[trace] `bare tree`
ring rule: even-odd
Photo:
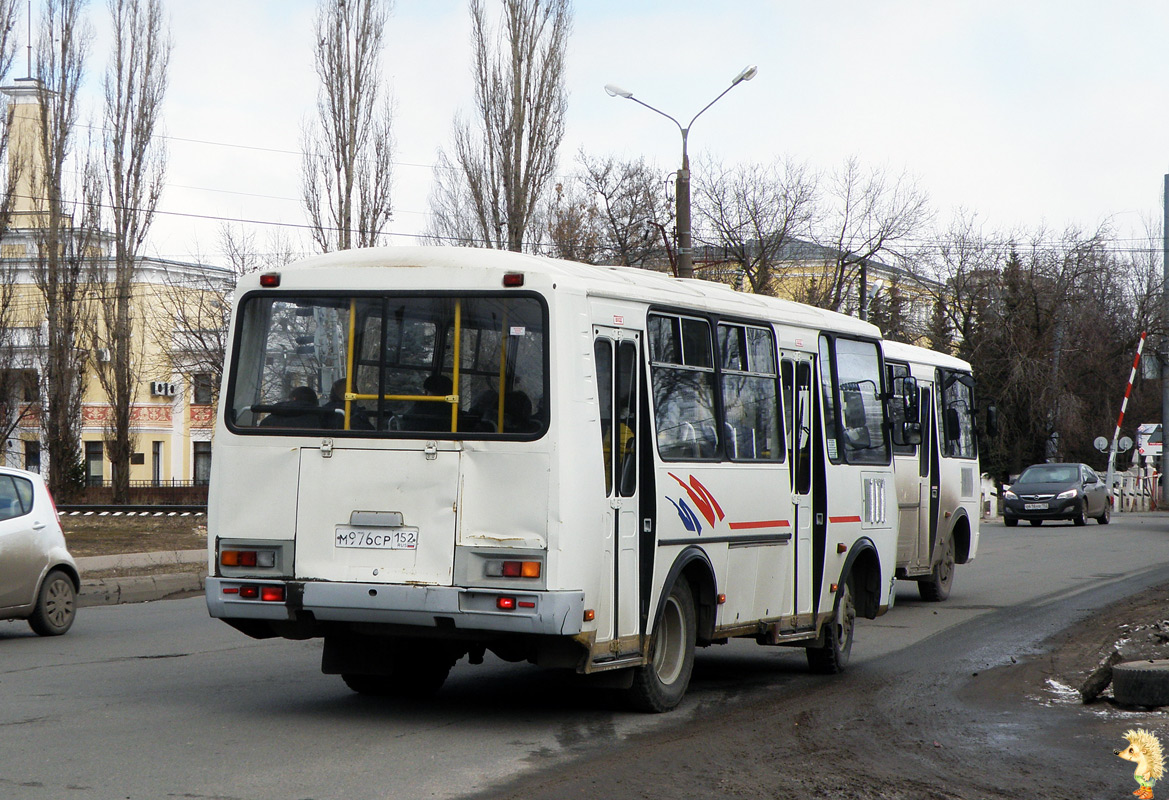
[[[45,0],[38,40],[37,75],[39,128],[29,167],[36,211],[37,257],[33,267],[34,279],[43,301],[48,331],[42,357],[46,406],[42,415],[49,458],[49,485],[58,498],[69,498],[79,486],[81,463],[80,427],[81,406],[92,311],[86,263],[102,245],[98,238],[101,178],[91,163],[73,164],[72,155],[78,110],[78,95],[92,32],[83,18],[84,0]],[[66,184],[66,175],[80,174],[80,185],[73,189]]]
[[[390,9],[390,0],[320,0],[317,11],[315,64],[320,83],[315,120],[303,131],[302,199],[309,216],[313,239],[322,252],[377,245],[392,217],[391,204],[393,141],[392,130],[392,101],[382,91],[380,75],[385,26]]]
[[[136,329],[132,308],[137,266],[161,194],[167,159],[162,140],[155,136],[167,83],[171,42],[163,17],[161,0],[107,0],[113,29],[112,55],[105,74],[104,141],[105,192],[112,229],[113,260],[95,262],[94,284],[103,287],[99,303],[102,324],[94,328],[94,351],[109,355],[93,361],[97,378],[109,401],[111,411],[105,422],[105,443],[113,471],[113,502],[122,503],[128,499],[130,465],[137,441],[131,429],[133,407],[140,382],[143,332]]]
[[[660,189],[657,171],[642,158],[624,161],[611,156],[599,157],[589,156],[582,148],[576,156],[579,173],[556,184],[550,202],[542,215],[547,228],[545,235],[552,251],[559,257],[590,263],[645,267],[651,262],[664,263],[666,256],[658,230],[671,220],[671,212]]]
[[[440,153],[431,202],[433,213],[428,232],[432,240],[475,244],[500,249],[523,251],[542,195],[556,165],[557,153],[563,134],[567,98],[564,84],[566,47],[571,24],[570,0],[502,0],[501,31],[497,34],[487,20],[483,0],[469,0],[473,31],[476,124],[455,118],[453,158]]]
[[[25,342],[21,341],[30,321],[24,305],[18,296],[19,265],[16,261],[0,260],[0,449],[18,427],[22,426],[33,410],[29,400],[37,392],[35,373],[20,368],[18,351]],[[0,0],[0,76],[9,74],[14,61],[17,38],[13,35],[18,16],[19,8],[17,0]],[[11,223],[12,188],[17,182],[20,165],[10,163],[0,196],[0,238],[6,234]],[[10,114],[0,115],[0,165],[6,164],[9,154]],[[4,454],[0,451],[0,464]]]
[[[287,238],[275,235],[268,240],[266,251],[260,251],[253,233],[225,224],[220,228],[218,246],[227,267],[221,271],[201,267],[184,270],[177,268],[171,270],[159,298],[164,315],[174,320],[174,327],[161,332],[155,343],[157,350],[169,355],[167,367],[187,377],[190,384],[196,375],[206,375],[215,395],[221,383],[228,337],[233,291],[240,275],[285,264],[299,256]],[[198,261],[202,264],[208,260],[200,257]]]
[[[754,293],[774,295],[777,288],[774,283],[777,266],[787,256],[794,238],[808,234],[815,210],[817,179],[804,165],[777,160],[769,164],[750,163],[726,167],[720,164],[712,164],[703,168],[696,186],[699,240],[710,249],[713,258],[720,259],[745,278]]]
[[[552,198],[543,214],[546,226],[546,237],[552,256],[585,263],[602,263],[606,258],[606,244],[605,229],[596,199],[583,185],[581,181],[572,179],[556,183],[553,189]]]
[[[868,291],[867,272],[872,260],[899,260],[913,238],[919,234],[931,215],[926,194],[918,188],[912,178],[904,173],[894,176],[879,168],[863,170],[856,158],[851,158],[825,182],[826,213],[816,240],[828,255],[814,290],[806,298],[809,303],[840,311],[853,301],[865,317]]]

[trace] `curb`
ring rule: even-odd
[[[78,599],[79,608],[151,601],[191,596],[203,592],[205,585],[206,569],[199,573],[185,572],[150,575],[87,579],[83,576],[88,571],[95,571],[198,563],[207,560],[207,550],[165,551],[76,558],[82,578]]]
[[[146,576],[83,580],[78,599],[78,608],[98,606],[145,602],[191,596],[204,591],[206,576],[193,573],[175,573]]]

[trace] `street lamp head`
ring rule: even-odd
[[[756,65],[750,65],[742,70],[734,79],[731,85],[733,86],[745,81],[749,81],[756,75],[758,70]]]
[[[607,84],[604,88],[607,94],[612,97],[620,97],[626,99],[630,99],[633,97],[633,93],[614,84]]]

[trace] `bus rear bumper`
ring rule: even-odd
[[[298,582],[209,577],[206,581],[206,596],[209,613],[214,618],[278,621],[295,620],[299,611],[310,612],[316,621],[383,624],[544,635],[570,636],[581,633],[584,616],[584,593],[579,591],[524,591],[436,586],[410,586],[360,583]],[[286,600],[277,602],[241,597],[241,588],[246,586],[264,587],[283,586]]]

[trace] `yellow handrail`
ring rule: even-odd
[[[347,346],[347,361],[348,367],[345,380],[346,384],[343,429],[350,430],[350,421],[352,394],[352,385],[355,368],[355,333],[356,311],[356,299],[351,299],[350,306],[348,339]]]
[[[448,396],[447,401],[452,403],[451,408],[451,432],[457,432],[458,412],[458,401],[460,373],[461,349],[461,300],[456,297],[455,304],[454,332],[452,380],[454,394]]]

